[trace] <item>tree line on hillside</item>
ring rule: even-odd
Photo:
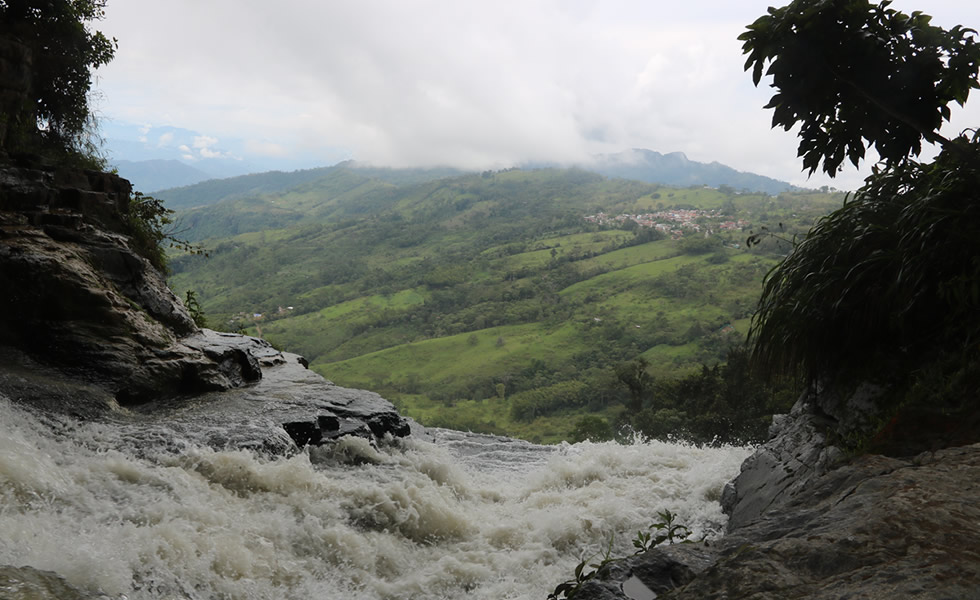
[[[449,182],[430,182],[420,190],[400,192],[407,198],[423,196],[431,200],[403,213],[391,208],[380,213],[320,222],[307,222],[279,231],[266,230],[216,242],[209,259],[185,256],[174,259],[176,280],[188,281],[188,274],[235,291],[216,303],[214,289],[191,282],[183,285],[198,292],[215,324],[235,314],[262,314],[262,333],[281,346],[304,355],[317,366],[419,341],[473,333],[496,327],[531,325],[551,330],[573,322],[581,331],[567,365],[550,358],[549,371],[528,379],[516,368],[427,382],[408,370],[346,384],[370,387],[410,409],[414,397],[424,397],[446,408],[433,423],[509,434],[507,422],[531,428],[535,422],[577,412],[602,411],[608,423],[624,397],[613,368],[655,347],[686,348],[681,355],[658,362],[657,370],[681,370],[722,361],[735,340],[715,334],[732,320],[748,318],[755,303],[752,294],[774,258],[786,253],[784,241],[769,240],[752,250],[753,261],[736,258],[747,231],[708,236],[694,230],[675,242],[656,229],[627,221],[621,224],[594,224],[583,219],[590,211],[539,198],[545,188],[583,195],[582,189],[552,181],[567,175],[559,172],[527,173],[515,171],[505,174],[522,180],[497,187],[520,195],[498,198],[490,187],[495,174],[478,177],[480,185],[474,193],[469,177]],[[788,194],[781,198],[739,197],[726,209],[741,219],[773,218],[800,232],[811,224],[829,197],[811,207],[812,195]],[[655,259],[683,258],[691,263],[645,278],[627,278],[575,295],[564,291],[618,272],[625,264],[603,258],[635,249],[642,256],[650,248],[663,248]],[[628,289],[691,311],[683,320],[663,311],[605,305]],[[474,399],[506,404],[507,419],[494,425],[462,416]],[[624,211],[635,208],[633,194],[655,188],[642,183],[617,205],[615,191],[627,183],[591,188],[607,209]],[[329,314],[331,307],[371,300],[375,307],[320,326],[316,314]],[[718,191],[698,189],[714,206],[728,202]],[[397,299],[409,292],[416,298],[407,306]],[[675,192],[658,188],[662,192],[660,202]],[[415,206],[402,198],[398,206]]]

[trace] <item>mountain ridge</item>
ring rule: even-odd
[[[609,177],[617,177],[674,186],[707,185],[711,187],[729,186],[738,190],[746,190],[752,192],[763,192],[774,195],[786,191],[797,191],[801,189],[786,182],[753,173],[739,171],[716,161],[705,163],[690,160],[683,152],[673,152],[665,154],[646,149],[635,148],[628,151],[597,156],[595,165],[581,166]]]
[[[626,152],[596,156],[595,162],[570,165],[535,163],[512,168],[523,170],[530,170],[571,167],[609,177],[677,187],[705,186],[712,187],[728,186],[734,190],[775,195],[782,192],[803,190],[788,183],[764,176],[739,171],[718,162],[706,163],[691,160],[682,152],[662,153],[644,149],[634,149]],[[357,172],[367,178],[397,185],[418,183],[477,172],[447,167],[405,168],[381,167],[349,160],[331,166],[293,171],[268,171],[220,179],[211,179],[178,187],[162,188],[154,192],[171,208],[179,210],[215,203],[229,197],[282,192],[327,176],[335,169],[344,168]]]

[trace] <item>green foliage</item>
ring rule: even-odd
[[[690,529],[683,524],[675,523],[676,515],[665,509],[664,511],[657,513],[661,520],[648,528],[655,530],[655,533],[639,531],[632,544],[637,548],[636,554],[645,552],[665,542],[670,545],[676,542],[686,541],[691,534]]]
[[[570,441],[574,443],[589,440],[587,441],[600,442],[613,439],[613,434],[612,429],[608,421],[596,415],[586,415],[577,419],[570,436]]]
[[[602,578],[604,570],[610,565],[624,560],[630,557],[612,557],[612,551],[614,538],[610,537],[609,541],[604,551],[592,555],[582,560],[575,568],[573,578],[559,584],[548,597],[549,600],[573,599],[584,584],[593,579]],[[651,550],[661,544],[687,543],[691,532],[686,526],[675,522],[676,515],[667,510],[657,513],[661,520],[648,528],[658,531],[655,535],[648,532],[640,531],[632,541],[633,545],[637,549],[634,555]],[[590,562],[599,557],[598,562]]]
[[[774,262],[766,244],[748,254],[731,248],[738,234],[724,234],[726,245],[706,254],[684,254],[674,239],[643,240],[650,227],[628,232],[586,222],[583,217],[603,210],[613,214],[652,211],[668,195],[690,207],[716,208],[726,199],[711,189],[675,190],[629,181],[607,180],[565,171],[512,171],[421,182],[396,188],[339,166],[319,180],[267,196],[239,197],[179,215],[188,237],[240,227],[259,230],[208,242],[214,249],[208,262],[187,254],[172,257],[174,288],[195,290],[212,323],[257,323],[265,336],[309,359],[312,368],[339,384],[375,390],[398,403],[399,410],[425,424],[505,434],[545,442],[571,439],[578,421],[589,414],[613,424],[630,399],[628,388],[617,383],[614,367],[644,355],[652,377],[679,373],[724,359],[726,350],[744,333],[764,275]],[[803,229],[841,200],[829,194],[799,193],[779,197],[743,194],[733,197],[735,217],[762,226],[779,221]],[[738,332],[719,333],[730,322]],[[654,200],[652,190],[665,193]]]
[[[821,167],[829,176],[835,176],[846,157],[856,166],[865,154],[865,143],[874,147],[883,160],[892,165],[920,152],[922,139],[932,142],[945,140],[937,133],[943,121],[950,118],[949,102],[965,103],[971,89],[978,88],[977,75],[980,64],[980,46],[974,38],[975,31],[958,26],[948,31],[930,24],[931,17],[918,11],[908,15],[890,8],[888,0],[875,5],[865,0],[797,0],[782,8],[771,8],[740,36],[755,85],[759,84],[764,74],[773,76],[773,85],[778,91],[765,107],[773,109],[772,125],[789,130],[798,123],[801,127],[799,153],[811,174]]]
[[[175,237],[173,227],[173,211],[165,207],[161,200],[135,192],[128,203],[125,218],[126,233],[130,236],[130,242],[132,250],[147,259],[157,269],[162,272],[167,272],[168,266],[166,246],[195,255],[207,255],[203,248]]]
[[[173,223],[172,216],[173,212],[165,207],[161,201],[150,196],[146,196],[136,191],[130,199],[126,216],[127,229],[130,236],[132,249],[145,258],[156,268],[162,272],[167,272],[167,260],[163,243],[166,239],[168,226]]]
[[[773,373],[787,373],[801,368],[811,380],[831,374],[860,376],[860,365],[912,364],[943,347],[962,347],[978,338],[980,327],[975,318],[980,304],[980,201],[980,137],[956,139],[960,151],[944,150],[932,164],[910,162],[875,174],[842,208],[821,220],[806,239],[767,278],[751,333],[759,363]]]
[[[207,327],[207,322],[205,314],[198,301],[196,293],[192,290],[187,290],[185,294],[184,304],[188,311],[192,319],[197,327],[202,328]]]
[[[577,594],[583,584],[597,576],[603,568],[612,563],[617,562],[624,558],[612,558],[612,549],[614,538],[611,537],[606,548],[598,562],[591,562],[601,554],[597,553],[584,559],[575,567],[573,579],[568,580],[557,585],[554,591],[548,596],[548,600],[571,599]],[[591,569],[586,571],[587,566]]]
[[[834,174],[845,153],[856,163],[867,140],[884,159],[853,197],[819,223],[767,277],[749,336],[755,365],[772,377],[800,375],[842,397],[865,381],[885,384],[889,390],[841,435],[838,443],[857,452],[888,449],[906,455],[943,445],[975,442],[978,414],[975,393],[942,384],[945,378],[971,380],[980,328],[976,318],[980,305],[980,135],[971,129],[950,141],[937,133],[941,123],[949,118],[948,102],[964,103],[971,89],[979,87],[980,49],[974,31],[958,26],[947,32],[929,25],[929,17],[917,12],[910,16],[855,0],[819,3],[799,0],[785,9],[773,9],[742,36],[758,83],[763,63],[769,59],[779,93],[771,103],[775,123],[788,127],[800,120],[804,165],[813,171],[822,157],[825,171]],[[908,154],[918,154],[921,139],[939,143],[943,149],[931,164],[913,161]],[[800,81],[819,86],[808,100]]]
[[[624,413],[623,423],[632,429],[652,438],[665,439],[683,438],[698,443],[748,443],[766,440],[772,414],[787,412],[802,390],[800,382],[794,377],[775,378],[767,382],[750,368],[749,351],[743,346],[735,346],[728,351],[725,364],[712,367],[702,366],[700,371],[673,378],[661,378],[655,382],[650,381],[641,406]]]
[[[639,411],[652,394],[653,379],[647,370],[649,364],[642,356],[632,361],[623,363],[616,367],[616,377],[629,389],[631,401],[628,408],[634,412]]]
[[[685,253],[698,255],[718,251],[722,244],[720,237],[715,236],[706,236],[699,233],[695,233],[684,237],[680,244],[680,250]]]
[[[580,407],[587,404],[591,397],[591,391],[585,382],[573,379],[513,394],[510,399],[512,419],[523,421],[531,421],[539,416]]]
[[[88,98],[92,82],[92,71],[112,60],[116,47],[115,40],[109,40],[100,32],[90,30],[87,23],[104,18],[105,0],[9,0],[0,2],[0,34],[18,39],[29,47],[32,55],[32,88],[33,106],[25,107],[22,114],[12,115],[10,146],[16,151],[42,151],[67,156],[88,157],[89,166],[100,166],[94,157],[96,149],[92,141],[94,129]]]

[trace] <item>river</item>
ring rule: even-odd
[[[637,440],[630,444],[588,443],[542,446],[499,437],[430,429],[378,450],[359,438],[282,458],[240,449],[221,449],[189,430],[124,421],[84,420],[35,414],[0,395],[0,565],[29,566],[58,573],[74,586],[116,600],[305,599],[543,599],[584,557],[605,549],[612,538],[614,556],[633,553],[632,537],[658,520],[657,512],[669,510],[698,537],[717,535],[726,522],[718,503],[723,484],[736,475],[748,448],[701,448],[685,444]]]

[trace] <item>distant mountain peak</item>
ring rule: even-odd
[[[143,192],[154,192],[166,188],[192,185],[213,178],[210,174],[201,170],[174,159],[152,159],[140,161],[117,160],[113,162],[119,174],[133,184],[134,188]]]
[[[713,187],[727,185],[737,189],[772,194],[798,189],[789,183],[760,175],[738,171],[719,162],[703,163],[689,160],[684,152],[672,152],[665,154],[652,150],[640,148],[635,148],[620,153],[599,155],[591,165],[579,165],[609,177],[630,179],[673,186],[687,187],[693,185],[707,185]]]

